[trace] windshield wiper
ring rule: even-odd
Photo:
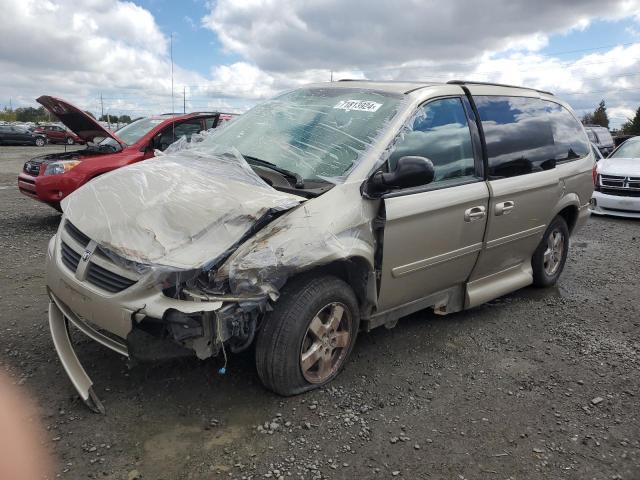
[[[280,167],[273,163],[252,156],[246,155],[242,155],[248,163],[253,163],[258,165],[263,166],[277,172],[290,179],[295,180],[294,187],[300,189],[304,188],[304,180],[301,175],[295,172]]]

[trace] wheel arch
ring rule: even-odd
[[[353,256],[347,258],[335,260],[325,264],[316,266],[298,273],[290,278],[287,282],[288,283],[302,276],[308,277],[309,276],[332,275],[337,277],[344,281],[353,289],[359,304],[361,315],[366,316],[377,303],[377,292],[375,278],[374,269],[370,262],[365,258],[361,256]]]
[[[560,215],[566,222],[571,235],[578,221],[580,202],[578,197],[574,192],[563,197],[557,206],[553,218]]]

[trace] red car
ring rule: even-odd
[[[36,157],[26,162],[18,179],[19,190],[25,195],[48,204],[60,211],[61,200],[88,181],[104,173],[154,156],[154,150],[163,150],[176,140],[183,136],[189,138],[193,134],[206,129],[215,128],[220,124],[233,118],[233,114],[212,113],[168,114],[138,119],[114,133],[104,128],[93,118],[80,109],[65,101],[51,96],[41,96],[36,100],[41,104],[89,146],[85,149],[69,152],[50,154]]]
[[[85,144],[84,140],[68,129],[55,125],[43,125],[35,128],[34,133],[42,134],[45,135],[49,143],[64,143],[70,145],[77,143],[80,144]]]

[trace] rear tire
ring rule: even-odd
[[[45,144],[46,143],[44,139],[40,137],[35,139],[35,145],[39,147],[43,147]]]
[[[539,287],[549,287],[555,285],[563,270],[568,255],[569,239],[569,233],[566,221],[561,217],[557,215],[553,220],[545,232],[543,237],[532,258],[533,282],[534,286]]]
[[[356,341],[360,318],[357,299],[350,286],[339,278],[331,276],[312,277],[303,276],[290,282],[284,289],[272,312],[267,313],[256,344],[256,366],[258,374],[265,387],[283,396],[295,395],[325,385],[338,375],[345,364]]]

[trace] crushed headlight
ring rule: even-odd
[[[74,160],[70,160],[68,161],[58,161],[47,164],[44,174],[45,176],[59,174],[67,172],[82,162]]]

